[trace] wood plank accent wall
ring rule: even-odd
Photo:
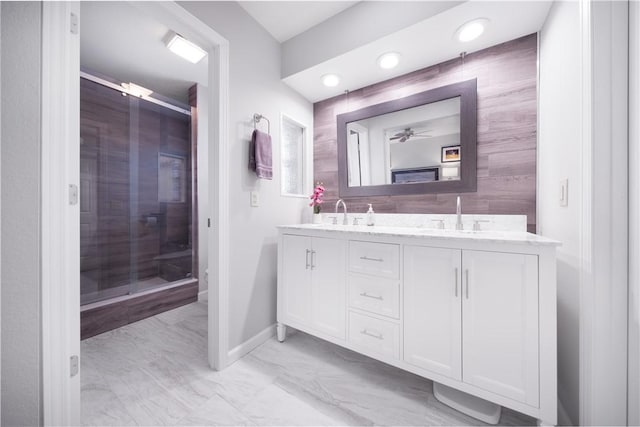
[[[536,224],[537,66],[537,34],[532,34],[521,38],[469,54],[465,58],[464,63],[458,58],[341,95],[314,104],[314,182],[323,182],[326,188],[324,211],[331,212],[338,197],[338,174],[336,132],[336,115],[475,77],[478,83],[478,187],[476,193],[461,193],[463,214],[526,214],[529,232],[535,232]],[[455,213],[455,201],[457,194],[424,194],[420,195],[345,198],[350,212],[366,212],[368,203],[372,203],[375,211],[381,213]]]

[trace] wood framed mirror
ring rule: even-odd
[[[339,188],[339,197],[378,196],[432,193],[473,192],[477,190],[477,81],[474,79],[441,87],[343,114],[337,115],[337,129]]]

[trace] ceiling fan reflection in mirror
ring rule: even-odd
[[[390,141],[397,140],[402,143],[413,137],[430,137],[432,136],[428,133],[432,130],[428,129],[417,132],[410,128],[404,128],[404,130],[397,133],[393,136],[388,139],[392,140]]]

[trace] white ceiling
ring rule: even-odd
[[[353,90],[449,60],[458,57],[463,50],[469,53],[537,32],[543,25],[551,5],[551,1],[485,1],[479,0],[466,2],[387,36],[372,41],[348,52],[312,66],[302,71],[287,77],[283,81],[310,101],[315,102],[341,94],[346,90]],[[454,38],[455,31],[464,23],[481,17],[491,20],[482,36],[471,42],[463,43]],[[376,63],[376,59],[382,54],[391,51],[399,52],[401,56],[401,63],[394,70],[381,70]],[[321,77],[329,72],[340,75],[341,82],[337,87],[328,88],[321,84]]]
[[[277,40],[281,43],[301,33],[352,6],[359,1],[239,1],[240,6],[246,11]]]
[[[132,82],[165,96],[175,99],[184,103],[188,103],[188,88],[195,83],[207,84],[207,57],[197,64],[193,64],[177,56],[166,48],[163,39],[170,29],[127,2],[81,2],[82,25],[81,30],[81,67],[101,74],[122,82]]]
[[[315,102],[404,74],[457,57],[461,51],[472,52],[536,32],[542,27],[552,2],[540,1],[490,1],[476,0],[463,3],[381,38],[362,43],[356,48],[345,53],[312,65],[302,71],[286,77],[283,81],[310,101]],[[171,53],[162,41],[170,29],[154,20],[128,2],[81,2],[82,23],[81,34],[81,66],[123,82],[132,82],[179,101],[187,102],[187,89],[194,83],[207,84],[207,58],[194,65]],[[313,27],[322,28],[325,20],[359,2],[285,1],[252,1],[239,3],[277,38],[284,39]],[[477,17],[487,17],[491,22],[485,33],[475,41],[463,44],[453,38],[453,34],[461,24]],[[377,56],[388,51],[396,51],[402,54],[400,65],[393,70],[381,70],[376,63]],[[319,79],[326,73],[335,73],[341,76],[341,83],[335,88],[324,87]],[[307,42],[310,50],[323,41],[314,39]],[[336,30],[348,38],[350,32]]]

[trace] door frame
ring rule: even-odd
[[[618,160],[612,153],[622,153],[626,157],[629,149],[627,116],[628,112],[628,2],[595,2],[580,0],[579,7],[582,71],[581,79],[582,89],[581,109],[582,125],[580,138],[582,142],[581,157],[582,176],[580,189],[582,202],[580,224],[580,300],[579,421],[579,425],[627,425],[627,343],[628,282],[629,204],[628,191],[629,179],[627,162]]]
[[[637,120],[631,120],[640,114],[640,3],[631,1],[629,5],[629,109],[628,113],[629,121],[629,254],[629,260],[637,260],[640,255],[640,226],[638,222],[640,215],[640,126]],[[628,384],[627,425],[640,425],[640,268],[635,262],[629,262],[629,269],[628,348]]]
[[[77,191],[79,184],[79,90],[80,52],[79,32],[81,28],[80,6],[79,2],[42,2],[42,128],[42,161],[40,166],[42,175],[41,218],[42,264],[40,270],[42,282],[42,332],[43,420],[45,425],[80,425],[80,375],[71,376],[71,357],[80,355],[79,205],[71,202],[72,185]],[[209,261],[209,291],[208,342],[209,364],[214,369],[221,370],[228,364],[228,302],[229,254],[228,169],[229,96],[229,43],[225,38],[174,2],[143,2],[133,4],[171,28],[200,44],[209,53],[208,90],[209,156],[209,200],[212,227],[208,229]]]

